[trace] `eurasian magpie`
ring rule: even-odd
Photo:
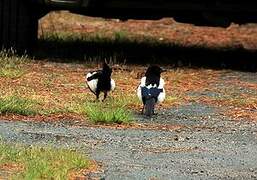
[[[147,116],[151,117],[154,113],[155,104],[158,103],[163,102],[165,98],[165,94],[164,83],[165,85],[163,78],[161,78],[161,73],[165,71],[157,65],[151,65],[147,70],[144,77],[142,77],[141,82],[137,90],[137,94],[139,99],[143,102],[143,106],[142,113],[146,115]]]
[[[105,93],[104,94],[103,102],[105,100],[109,91],[113,91],[115,88],[115,82],[111,77],[112,71],[112,67],[111,69],[105,61],[103,64],[102,70],[93,71],[86,74],[86,81],[87,85],[91,92],[95,94],[98,101],[100,93],[101,92]]]

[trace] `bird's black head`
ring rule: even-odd
[[[149,66],[145,74],[146,78],[148,76],[155,76],[160,77],[161,73],[165,71],[160,67],[157,65],[152,65],[150,66]]]
[[[103,64],[103,66],[102,70],[103,74],[105,74],[107,76],[111,76],[112,72],[112,67],[111,69],[105,61]]]
[[[145,74],[146,78],[146,83],[145,81],[146,86],[150,85],[150,84],[159,86],[160,79],[162,71],[163,72],[165,71],[157,65],[152,65],[150,66],[149,66]]]

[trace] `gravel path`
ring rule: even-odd
[[[182,125],[182,128],[174,130],[154,130],[97,128],[73,125],[66,123],[60,124],[0,121],[0,135],[5,141],[29,144],[50,145],[81,149],[83,151],[103,165],[102,170],[89,176],[93,178],[98,177],[106,179],[194,179],[257,179],[257,124],[253,123],[229,121],[215,116],[214,110],[209,107],[202,107],[196,104],[193,104],[186,107],[167,111],[157,117],[160,122],[165,113],[166,123],[173,125]],[[185,119],[192,112],[197,116]],[[203,115],[209,117],[209,119],[200,120]],[[178,118],[171,118],[176,115]],[[146,121],[146,119],[141,119],[141,121]]]
[[[48,123],[0,121],[0,136],[4,141],[22,143],[26,144],[49,145],[60,147],[76,148],[87,154],[93,159],[102,165],[101,169],[97,172],[89,174],[87,179],[108,179],[112,180],[127,179],[177,179],[257,179],[257,123],[248,121],[236,121],[222,115],[226,107],[215,108],[202,103],[189,103],[189,104],[159,112],[153,119],[146,119],[137,114],[137,119],[138,123],[157,124],[164,127],[168,125],[182,128],[161,128],[153,130],[149,129],[121,129],[98,127],[89,127],[85,125],[73,124],[68,122]],[[247,73],[231,72],[225,76],[215,85],[221,88],[226,88],[230,79],[240,78],[244,80],[253,83],[257,82],[256,74]],[[192,96],[221,96],[223,95],[215,92],[190,92]],[[249,93],[257,94],[255,90],[235,88],[236,93]]]

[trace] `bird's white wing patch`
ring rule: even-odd
[[[146,81],[146,77],[145,76],[141,78],[140,86],[143,87],[145,86]]]
[[[140,84],[137,89],[137,95],[140,101],[144,101],[142,99],[141,87],[144,87],[145,86],[146,78],[145,76],[141,78]]]
[[[164,88],[165,83],[163,78],[160,78],[159,84],[158,88],[160,89]]]
[[[143,86],[139,85],[137,89],[137,95],[140,101],[144,101],[142,100],[141,87]]]
[[[91,91],[96,92],[97,85],[98,79],[93,79],[89,81],[87,79],[93,75],[97,73],[98,72],[94,72],[92,73],[88,73],[86,76],[86,82],[88,86],[91,90]]]
[[[157,102],[159,103],[163,102],[166,96],[165,90],[164,87],[165,83],[163,78],[160,78],[158,89],[163,89],[163,92],[160,93],[157,99],[158,99]]]
[[[163,102],[166,96],[165,90],[163,87],[163,92],[160,93],[157,99],[158,104],[159,103]]]
[[[159,84],[158,89],[163,89],[163,92],[160,93],[157,99],[158,104],[159,103],[163,102],[166,96],[166,95],[164,87],[165,82],[164,81],[161,77],[160,80]],[[145,87],[146,77],[143,77],[141,80],[141,82],[137,89],[137,95],[140,101],[144,101],[142,99],[141,87]],[[156,87],[156,85],[152,86],[153,85],[148,85],[147,88],[149,88],[149,89],[153,87]]]
[[[114,80],[112,78],[111,81],[111,91],[113,91],[115,89],[116,85]]]

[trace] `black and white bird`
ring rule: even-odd
[[[115,82],[111,77],[112,71],[112,67],[111,69],[105,61],[103,64],[102,70],[99,70],[87,73],[86,76],[86,81],[87,85],[90,90],[90,91],[96,95],[96,99],[99,100],[99,96],[102,91],[104,94],[103,102],[105,100],[109,91],[113,91],[115,88]]]
[[[157,65],[153,65],[149,67],[148,68],[143,78],[142,76],[141,82],[137,90],[137,95],[141,102],[142,100],[143,106],[142,113],[150,117],[154,114],[155,104],[163,102],[165,98],[165,91],[164,86],[165,82],[164,81],[162,77],[161,79],[161,73],[165,71]]]

